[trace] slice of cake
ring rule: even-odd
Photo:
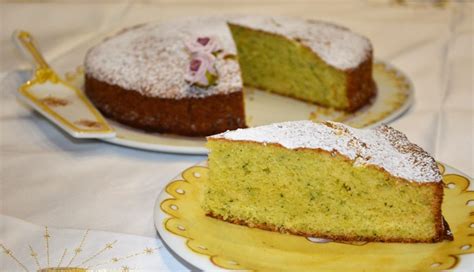
[[[202,205],[207,215],[230,222],[263,229],[300,235],[351,241],[418,242],[437,242],[448,238],[449,229],[441,214],[443,191],[442,179],[434,159],[417,145],[410,143],[404,134],[386,125],[371,130],[359,130],[338,123],[328,122],[319,124],[308,121],[295,121],[232,131],[208,137],[209,159],[209,176]]]

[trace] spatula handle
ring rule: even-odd
[[[32,35],[26,31],[20,30],[16,30],[13,34],[13,41],[24,55],[27,58],[31,61],[36,65],[37,69],[49,69],[49,66],[45,60],[43,56],[36,45],[34,39]]]

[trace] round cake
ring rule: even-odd
[[[292,18],[270,17],[213,17],[209,18],[196,18],[137,26],[123,30],[90,49],[85,58],[85,91],[90,99],[104,115],[124,124],[149,131],[192,136],[206,136],[233,129],[246,127],[244,106],[243,85],[251,86],[321,105],[347,111],[354,111],[370,102],[375,93],[375,86],[372,76],[372,48],[368,39],[336,25],[322,22]]]

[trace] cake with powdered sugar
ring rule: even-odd
[[[246,127],[242,86],[251,86],[325,106],[348,111],[354,111],[370,102],[375,93],[375,86],[372,77],[372,48],[369,40],[345,28],[328,23],[294,18],[246,16],[242,17],[199,17],[138,26],[123,30],[90,49],[85,58],[86,79],[85,84],[86,93],[91,100],[106,116],[131,126],[151,131],[194,136],[210,135],[231,129]]]
[[[209,173],[202,205],[207,215],[230,222],[269,230],[308,236],[350,241],[417,242],[436,242],[453,238],[442,216],[443,182],[435,160],[420,147],[410,142],[404,134],[386,125],[367,130],[355,129],[336,122],[315,123],[308,121],[294,121],[226,132],[208,137],[209,159]]]

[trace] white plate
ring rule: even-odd
[[[315,121],[332,120],[344,123],[354,127],[371,127],[390,122],[397,118],[409,108],[413,101],[413,86],[409,78],[399,70],[384,62],[378,60],[374,65],[373,75],[378,89],[377,96],[371,104],[355,112],[350,114],[321,107],[294,99],[250,88],[245,88],[245,106],[248,126],[255,126],[286,121],[311,119]],[[187,154],[207,154],[204,137],[187,137],[165,134],[147,132],[124,125],[109,119],[107,120],[116,131],[117,137],[101,140],[115,144],[135,148],[156,151]],[[70,83],[79,88],[83,88],[83,72],[79,69],[75,74],[70,74],[66,77]]]
[[[446,186],[443,213],[450,224],[456,239],[452,242],[445,242],[434,244],[364,243],[343,244],[324,241],[319,241],[320,245],[307,245],[318,241],[306,239],[292,235],[280,234],[235,225],[206,217],[204,215],[194,216],[195,213],[204,213],[199,207],[198,199],[195,195],[197,185],[203,177],[207,176],[206,161],[185,170],[167,184],[156,200],[154,211],[155,226],[161,238],[168,246],[173,251],[187,262],[204,271],[212,270],[237,269],[254,270],[268,265],[268,260],[259,260],[257,256],[249,256],[241,251],[228,249],[236,246],[246,248],[251,252],[268,252],[264,254],[280,254],[280,257],[272,255],[272,258],[285,260],[288,264],[287,269],[295,265],[302,265],[301,261],[308,257],[301,255],[304,250],[296,250],[301,246],[315,246],[309,250],[309,258],[322,259],[316,262],[323,266],[329,262],[353,263],[357,256],[362,259],[356,266],[360,269],[366,263],[377,270],[393,269],[397,258],[410,258],[411,252],[421,251],[430,252],[427,256],[420,254],[411,258],[420,258],[413,262],[418,269],[411,268],[415,270],[426,270],[453,269],[465,271],[472,270],[474,263],[474,255],[467,252],[472,252],[473,240],[468,237],[470,229],[462,222],[469,221],[469,216],[471,209],[464,199],[472,195],[472,191],[466,192],[466,186],[472,190],[473,182],[468,176],[451,167],[440,164]],[[249,263],[257,266],[253,267],[239,266],[239,260],[253,258]],[[337,255],[336,259],[327,259],[321,250],[328,250]],[[206,248],[206,242],[213,241],[214,245]],[[378,260],[377,254],[389,261]],[[472,246],[465,249],[465,243]],[[438,246],[436,250],[432,251],[433,246]],[[373,250],[378,252],[374,257]],[[209,220],[217,221],[209,224]],[[239,237],[238,233],[246,233]],[[407,270],[407,267],[398,269]],[[371,259],[364,257],[368,255]]]

